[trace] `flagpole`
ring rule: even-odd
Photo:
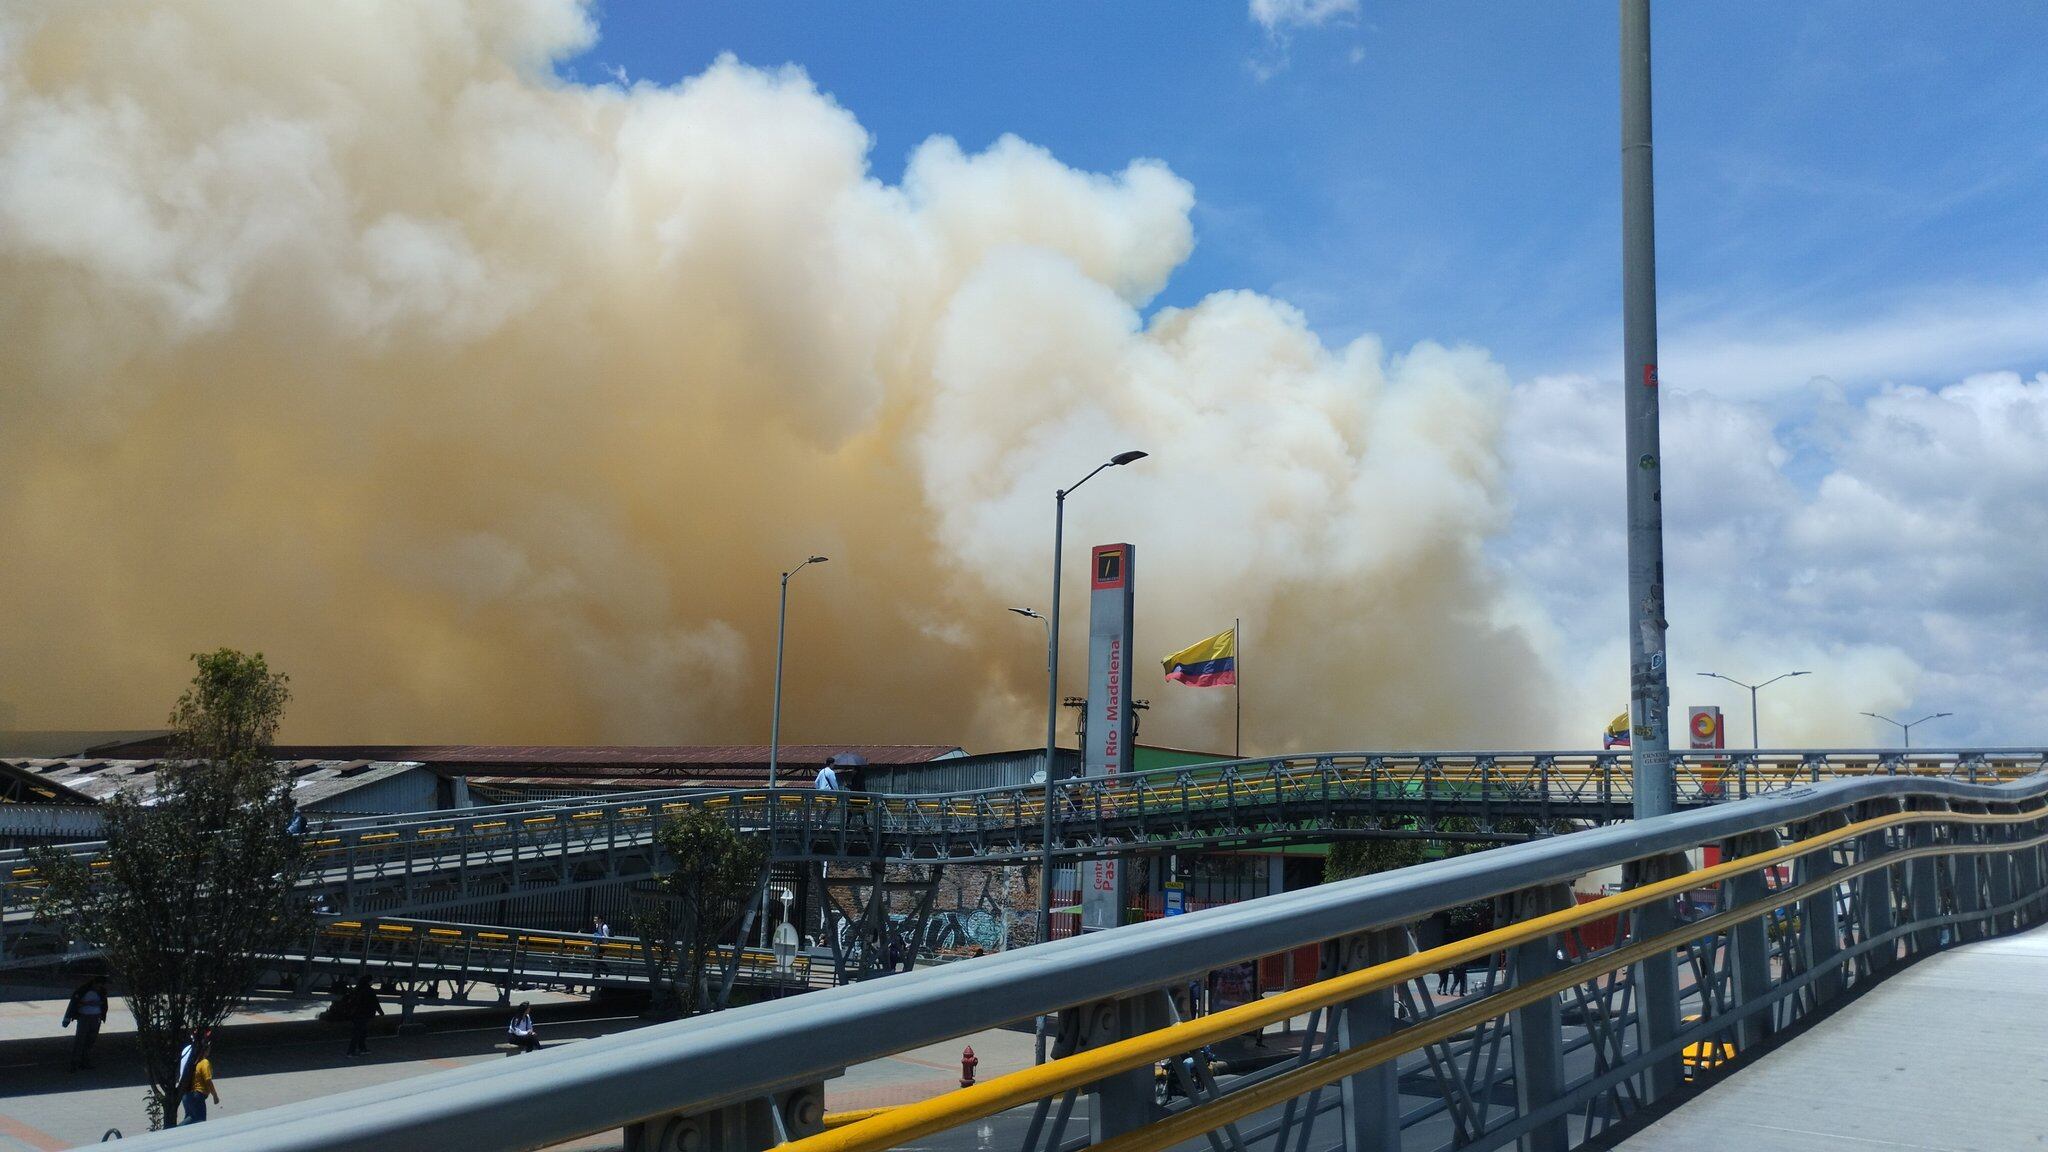
[[[1242,759],[1241,737],[1242,733],[1242,681],[1244,676],[1243,659],[1243,648],[1240,618],[1234,618],[1233,633],[1233,647],[1235,651],[1234,701],[1235,709],[1234,759]]]

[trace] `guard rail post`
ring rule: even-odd
[[[1638,1051],[1653,1050],[1678,1037],[1681,1021],[1676,958],[1672,952],[1661,952],[1635,964],[1632,977],[1638,990]],[[1624,867],[1625,886],[1633,888],[1682,875],[1691,869],[1685,854],[1671,853],[1633,861]],[[1663,898],[1629,912],[1630,938],[1644,941],[1675,929],[1679,922],[1674,901]],[[1675,1054],[1648,1064],[1644,1080],[1645,1104],[1667,1098],[1681,1086],[1682,1075],[1679,1057]]]
[[[1982,866],[1986,870],[1992,908],[2005,909],[2013,903],[2015,896],[2014,873],[2016,860],[2014,852],[2009,849],[1985,855]],[[2015,930],[2017,917],[2012,910],[1995,913],[1988,925],[1988,929],[1994,936]],[[1995,842],[2010,842],[2020,833],[2012,824],[2000,824],[1990,830],[1990,839]]]
[[[1839,996],[1843,987],[1843,974],[1836,960],[1843,948],[1842,915],[1838,906],[1839,884],[1831,884],[1822,891],[1801,901],[1798,906],[1805,953],[1817,974],[1812,987],[1816,1005],[1830,1002]],[[1795,862],[1794,880],[1797,885],[1820,881],[1836,872],[1835,849],[1831,847],[1803,855]],[[1794,830],[1795,837],[1803,839],[1826,835],[1842,826],[1839,815],[1831,814],[1806,823]]]
[[[1163,991],[1154,990],[1107,1000],[1097,1001],[1060,1012],[1060,1029],[1070,1035],[1077,1051],[1095,1048],[1166,1027],[1172,1023]],[[1140,1128],[1154,1121],[1161,1113],[1155,1097],[1152,1067],[1146,1066],[1113,1074],[1087,1088],[1093,1100],[1090,1112],[1090,1143],[1101,1143],[1111,1137]]]
[[[1770,892],[1766,877],[1759,868],[1732,875],[1724,884],[1723,907],[1750,910],[1751,914],[1733,926],[1729,933],[1730,969],[1733,985],[1732,1003],[1736,1007],[1747,1006],[1767,997],[1771,990],[1771,921],[1778,920],[1780,937],[1789,945],[1791,937],[1784,910],[1766,911],[1763,906]],[[1723,859],[1738,860],[1780,848],[1780,837],[1774,832],[1757,832],[1736,837],[1723,843]],[[1737,1030],[1738,1051],[1749,1051],[1762,1042],[1771,1033],[1772,1012],[1757,1012],[1742,1018]]]
[[[1912,859],[1906,863],[1909,901],[1909,915],[1912,921],[1923,923],[1940,915],[1941,905],[1938,885],[1937,858],[1931,855]],[[1908,849],[1932,848],[1936,842],[1936,826],[1926,821],[1906,825]],[[1922,926],[1912,932],[1913,948],[1918,955],[1935,951],[1940,945],[1942,929],[1937,926]]]
[[[1397,1061],[1389,1060],[1346,1078],[1339,1084],[1346,1152],[1397,1152],[1400,1147],[1400,1108]],[[1391,1035],[1397,1027],[1395,1012],[1396,990],[1388,987],[1331,1007],[1331,1029],[1338,1052],[1355,1048]],[[1351,935],[1326,945],[1323,979],[1404,958],[1411,951],[1407,930],[1396,928]],[[1312,1115],[1302,1122],[1313,1125]]]
[[[824,1131],[824,1086],[822,1080],[776,1090],[758,1097],[699,1112],[666,1114],[631,1124],[624,1129],[624,1152],[759,1152]]]
[[[2019,910],[2019,927],[2039,926],[2043,908],[2048,905],[2048,868],[2044,868],[2044,851],[2041,846],[2017,848],[2012,855],[2015,881],[2021,892],[2030,894]],[[2042,834],[2045,829],[2042,821],[2036,820],[2010,829],[2016,839],[2025,840]]]
[[[1951,877],[1957,913],[1965,917],[1957,925],[1958,939],[1965,942],[1984,939],[1992,927],[1986,922],[1981,863],[1984,858],[1974,851],[1958,851],[1951,856]],[[1959,848],[1966,847],[1973,848],[1985,839],[1987,826],[1972,824],[1955,825],[1951,842]]]
[[[1518,1114],[1527,1117],[1552,1102],[1564,1091],[1563,1023],[1559,999],[1554,993],[1512,1010],[1509,1026]],[[1552,884],[1511,894],[1499,901],[1501,923],[1517,923],[1571,907],[1575,901],[1567,885]],[[1545,935],[1513,946],[1510,955],[1515,985],[1520,986],[1552,974],[1563,967],[1557,937]],[[1564,1152],[1570,1141],[1569,1117],[1560,1115],[1530,1128],[1522,1137],[1521,1152]]]
[[[1861,934],[1863,940],[1875,940],[1888,934],[1896,927],[1897,887],[1896,866],[1886,865],[1862,875],[1856,882]],[[1862,974],[1867,978],[1878,975],[1896,961],[1899,945],[1894,941],[1865,952],[1862,959]],[[1891,830],[1879,829],[1857,837],[1861,859],[1866,862],[1883,858],[1889,851]]]

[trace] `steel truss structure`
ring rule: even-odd
[[[1530,842],[615,1036],[542,1054],[513,1071],[463,1069],[143,1138],[143,1147],[318,1152],[444,1144],[481,1149],[531,1148],[621,1127],[634,1150],[872,1152],[1010,1114],[1007,1143],[1025,1152],[1162,1149],[1195,1142],[1216,1152],[1493,1148],[1565,1149],[1613,1133],[1648,1108],[1704,1086],[1764,1044],[1916,959],[1953,944],[2038,926],[2048,914],[2048,774],[1998,785],[1891,777],[1795,786],[1750,800]],[[856,1117],[827,1117],[822,1084],[840,1068],[1045,1012],[1059,1013],[1058,1058],[927,1102]],[[1206,971],[1313,944],[1323,949],[1322,981],[1209,1015],[1184,1020],[1172,991]],[[1310,1037],[1294,1059],[1253,1074],[1217,1077],[1193,1055],[1209,1044],[1303,1017]],[[1440,912],[1482,900],[1498,909],[1500,926],[1462,941],[1417,950],[1415,926]],[[1628,883],[1613,895],[1573,906],[1565,888],[1575,876],[1622,866]],[[1424,978],[1455,964],[1483,972],[1462,995],[1435,995]],[[1162,1105],[1154,1081],[1162,1064],[1183,1095]],[[1717,847],[1722,860],[1700,868],[1686,854]]]
[[[555,800],[338,821],[309,835],[315,862],[305,888],[337,916],[394,915],[429,918],[497,900],[633,883],[658,873],[653,832],[660,822],[695,807],[722,813],[742,834],[767,838],[771,863],[883,865],[970,860],[981,865],[1036,861],[1045,824],[1043,788],[1024,786],[924,796],[879,795],[794,789],[711,792],[660,791],[590,800]],[[1053,816],[1054,855],[1065,861],[1142,853],[1397,836],[1505,841],[1627,819],[1633,799],[1631,768],[1626,753],[1520,752],[1356,752],[1255,759],[1062,782]],[[2048,768],[2048,751],[2035,749],[1674,753],[1681,807],[1698,808],[1833,780],[1871,777],[1989,781],[2017,778]],[[0,852],[0,964],[45,962],[49,941],[36,948],[31,927],[37,882],[21,851]],[[94,856],[99,846],[87,843],[70,850]]]

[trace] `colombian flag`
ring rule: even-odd
[[[1603,748],[1610,749],[1617,746],[1626,747],[1631,746],[1629,716],[1625,713],[1617,716],[1603,732]]]
[[[1165,679],[1199,687],[1236,685],[1236,636],[1233,628],[1164,658]]]

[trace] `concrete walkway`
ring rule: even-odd
[[[1929,958],[1879,984],[1861,999],[1692,1100],[1621,1145],[1630,1152],[1696,1152],[1701,1149],[1738,1149],[1747,1152],[2000,1152],[2048,1148],[2048,928],[2019,936],[1969,945]]]

